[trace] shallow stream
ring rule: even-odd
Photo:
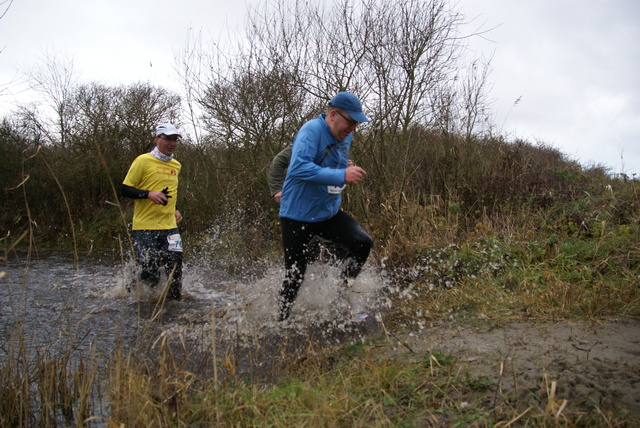
[[[151,350],[162,340],[171,341],[190,362],[191,368],[211,366],[211,355],[214,348],[218,358],[231,358],[235,365],[235,374],[245,374],[257,379],[268,379],[277,374],[271,371],[278,361],[335,344],[360,340],[379,331],[377,312],[381,305],[379,295],[385,281],[368,266],[348,290],[340,290],[336,268],[319,263],[310,266],[305,282],[293,307],[291,319],[284,323],[276,322],[278,290],[283,277],[283,268],[275,265],[250,278],[236,279],[222,270],[210,268],[205,262],[184,261],[183,300],[163,302],[162,296],[163,282],[153,289],[139,288],[128,294],[124,286],[131,277],[132,266],[130,262],[92,256],[81,257],[76,268],[71,254],[50,252],[37,254],[11,253],[0,270],[0,364],[20,345],[26,347],[30,358],[46,353],[55,357],[66,354],[85,355],[92,353],[108,357],[115,349],[136,349],[144,345]]]

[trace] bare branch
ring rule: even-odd
[[[0,14],[0,19],[4,18],[4,17],[10,8],[13,2],[13,0],[3,0],[5,1],[0,1],[0,9],[4,7],[4,9]]]

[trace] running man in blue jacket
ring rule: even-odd
[[[347,248],[342,275],[345,282],[358,276],[371,251],[373,240],[351,216],[340,210],[342,192],[347,184],[358,184],[366,173],[363,169],[348,162],[352,133],[360,123],[369,121],[362,111],[362,104],[356,96],[349,92],[340,92],[329,102],[326,112],[304,124],[294,139],[291,159],[282,191],[280,203],[280,214],[285,264],[285,279],[280,291],[279,320],[286,320],[302,283],[308,262],[309,242],[316,235]]]

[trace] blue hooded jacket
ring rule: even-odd
[[[280,206],[280,216],[301,222],[317,222],[326,220],[337,214],[342,200],[341,193],[345,185],[344,181],[345,171],[347,167],[352,136],[350,133],[345,140],[339,141],[332,135],[329,127],[325,120],[326,115],[322,114],[315,118],[305,123],[297,133],[292,146],[292,154],[282,191]]]

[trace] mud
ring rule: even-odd
[[[626,411],[632,415],[640,416],[640,319],[630,317],[591,321],[531,322],[514,322],[504,325],[498,325],[486,320],[479,324],[469,325],[437,324],[417,332],[396,335],[397,345],[383,352],[384,356],[419,361],[431,353],[439,353],[455,357],[463,372],[468,371],[477,377],[492,380],[498,388],[500,397],[512,397],[526,401],[542,398],[560,403],[566,400],[565,407],[574,411],[600,409],[614,409]]]

